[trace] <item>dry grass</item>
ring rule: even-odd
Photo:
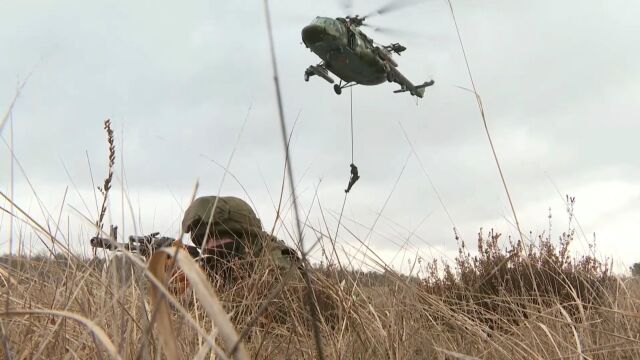
[[[458,261],[439,271],[435,262],[423,266],[432,271],[424,281],[390,272],[366,273],[342,270],[336,265],[316,267],[311,275],[320,314],[324,354],[329,359],[557,359],[630,359],[640,357],[640,324],[636,307],[640,296],[640,284],[634,279],[619,279],[611,275],[608,267],[593,257],[570,259],[565,249],[570,239],[566,237],[556,245],[550,240],[539,237],[537,243],[526,248],[516,243],[504,250],[498,246],[498,234],[479,235],[479,255],[471,257],[461,242]],[[190,258],[181,253],[177,261],[193,285],[183,296],[175,297],[161,285],[165,279],[156,263],[143,277],[145,262],[133,261],[139,275],[123,286],[114,278],[102,276],[102,261],[49,256],[3,258],[0,267],[3,311],[0,316],[2,335],[11,358],[86,359],[117,358],[138,359],[175,358],[230,358],[229,351],[254,314],[281,280],[281,275],[266,263],[238,267],[242,279],[231,284],[206,277]],[[245,357],[241,346],[235,358],[316,358],[314,341],[307,309],[303,300],[305,286],[301,277],[294,276],[268,306],[244,339]]]

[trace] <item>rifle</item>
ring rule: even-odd
[[[109,238],[107,238],[96,236],[91,238],[90,241],[91,246],[95,248],[102,248],[113,251],[123,248],[128,251],[139,254],[145,258],[149,258],[153,253],[164,247],[171,247],[176,239],[164,236],[160,236],[159,232],[155,232],[148,235],[144,235],[140,236],[136,235],[130,235],[127,243],[117,243],[117,226],[111,225]],[[200,251],[197,247],[183,244],[184,247],[193,258],[198,258],[200,255]]]

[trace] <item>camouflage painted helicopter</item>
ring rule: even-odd
[[[370,14],[363,17],[355,16],[338,17],[338,18],[317,17],[302,30],[302,39],[306,47],[323,60],[317,65],[312,65],[307,68],[304,74],[305,81],[309,81],[310,76],[317,75],[330,83],[334,83],[333,78],[329,75],[329,71],[340,78],[340,82],[334,85],[335,94],[341,94],[342,89],[359,84],[364,85],[377,85],[386,81],[398,83],[400,88],[393,93],[408,92],[412,95],[422,98],[426,87],[433,86],[434,80],[428,81],[416,86],[403,75],[397,68],[398,64],[392,57],[392,52],[399,55],[407,48],[397,43],[384,46],[379,46],[370,38],[360,30],[361,25],[368,26],[364,22],[366,18],[374,14],[381,14],[405,5],[396,5],[392,2]]]

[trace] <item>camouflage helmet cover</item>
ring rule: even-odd
[[[250,239],[262,233],[262,226],[261,222],[251,207],[243,200],[239,198],[231,196],[204,196],[195,199],[185,212],[182,223],[182,228],[185,233],[191,233],[191,237],[198,242],[197,245],[200,246],[202,239],[198,239],[195,233],[203,234],[209,226],[209,232],[220,236],[224,235],[233,236],[239,239]]]

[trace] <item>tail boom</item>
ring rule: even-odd
[[[391,68],[389,76],[389,81],[392,81],[400,85],[402,87],[399,89],[394,91],[394,93],[410,92],[411,94],[420,98],[424,97],[425,88],[434,85],[435,82],[433,80],[427,81],[420,85],[416,86],[410,81],[401,73],[393,68]]]

